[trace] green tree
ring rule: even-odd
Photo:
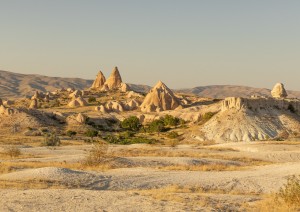
[[[131,116],[125,119],[121,122],[121,127],[124,129],[135,131],[138,131],[141,127],[141,125],[139,119],[135,116]]]
[[[157,120],[155,120],[149,124],[148,129],[151,132],[157,132],[159,134],[161,132],[165,131],[165,125],[163,120],[161,119]]]

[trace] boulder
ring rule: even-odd
[[[288,96],[283,84],[281,83],[277,83],[274,87],[271,92],[272,97],[275,98],[284,98]]]

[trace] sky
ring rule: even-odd
[[[277,82],[283,82],[288,90],[300,90],[300,1],[294,0],[180,0],[0,0],[0,70],[29,74],[39,74],[51,76],[74,77],[94,79],[100,69],[107,78],[115,65],[119,68],[124,82],[140,84],[154,85],[160,79],[171,88],[190,88],[198,86],[215,85],[243,85],[255,87],[270,88]]]

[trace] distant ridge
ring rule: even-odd
[[[188,89],[182,89],[176,90],[177,92],[193,94],[203,97],[219,98],[222,99],[228,97],[249,97],[253,95],[266,96],[270,97],[271,95],[271,91],[270,89],[262,88],[255,88],[247,86],[231,85],[213,85],[209,86],[201,86]],[[300,91],[287,91],[288,94],[288,98],[300,98]]]
[[[22,74],[5,71],[0,71],[0,98],[15,98],[24,97],[27,95],[32,95],[34,90],[46,92],[44,91],[54,91],[55,89],[72,87],[76,89],[83,89],[88,87],[92,84],[93,80],[88,80],[77,78],[71,78],[51,77],[34,74]]]

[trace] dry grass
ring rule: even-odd
[[[250,194],[242,193],[238,191],[234,191],[229,192],[224,190],[216,189],[211,189],[205,188],[198,186],[186,186],[174,185],[170,185],[165,187],[146,190],[137,190],[131,191],[144,196],[149,196],[157,200],[162,201],[175,202],[185,204],[189,209],[197,207],[203,207],[207,210],[212,209],[219,211],[233,211],[240,207],[244,203],[240,202],[234,202],[229,204],[225,204],[216,198],[219,195],[257,195],[255,194]]]
[[[39,136],[25,136],[11,135],[7,136],[9,135],[3,136],[4,135],[0,136],[0,145],[21,145],[36,146],[34,147],[40,146],[41,142],[43,141],[43,137]]]
[[[21,181],[0,181],[0,189],[10,189],[12,188],[17,189],[65,189],[69,187],[58,182],[42,180],[32,180],[30,181],[25,181],[27,182]]]
[[[161,167],[158,168],[164,170],[181,171],[233,171],[242,170],[248,168],[247,166],[230,165],[222,164],[207,164],[203,165],[176,165]]]
[[[0,174],[8,173],[18,171],[25,169],[35,168],[50,167],[66,168],[70,169],[79,170],[88,170],[101,171],[105,171],[116,167],[113,167],[109,164],[100,164],[96,166],[91,166],[85,165],[79,162],[75,163],[57,162],[26,162],[22,161],[18,162],[11,162],[8,161],[4,162],[0,162]]]

